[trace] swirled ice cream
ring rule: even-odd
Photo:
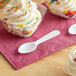
[[[76,0],[49,0],[49,2],[46,2],[46,4],[49,8],[52,13],[59,16],[69,19],[70,18],[72,18],[76,16]]]
[[[7,32],[12,32],[14,34],[18,35],[22,37],[27,37],[33,34],[33,31],[34,33],[41,21],[41,17],[42,17],[40,12],[37,8],[37,7],[36,3],[35,3],[30,0],[11,0],[8,4],[7,6],[6,4],[6,6],[3,10],[4,13],[3,13],[5,17],[7,20],[5,20],[6,24],[4,22],[4,27],[9,31]]]
[[[73,50],[69,56],[69,59],[65,65],[64,71],[70,75],[75,76],[76,76],[76,50],[74,50],[74,52]]]

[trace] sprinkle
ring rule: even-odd
[[[13,10],[15,7],[12,7]]]
[[[28,34],[31,34],[32,32],[33,31],[28,31]]]
[[[74,10],[72,14],[76,14],[76,10],[75,12]]]
[[[36,19],[37,21],[39,17],[37,15]]]
[[[32,1],[28,1],[29,5],[31,2]]]
[[[52,4],[52,2],[48,3],[51,4]]]
[[[27,32],[24,34],[29,35]]]
[[[18,28],[19,27],[23,27],[25,25],[23,24],[19,24]]]
[[[27,3],[27,1],[24,2]]]
[[[26,28],[26,32],[28,32],[28,28]]]
[[[48,1],[45,1],[45,3],[48,3]]]
[[[71,15],[74,15],[74,12],[71,12]]]
[[[68,14],[71,15],[70,9],[69,11],[68,9]]]
[[[15,13],[17,10],[18,9],[14,9],[16,7],[12,7],[12,8],[7,10],[7,12],[9,12],[13,10],[13,8]]]
[[[61,3],[57,2],[55,3],[58,5]]]
[[[18,11],[16,10],[18,9],[14,9],[14,12]]]
[[[73,62],[76,62],[76,58],[72,59],[75,61]]]
[[[51,0],[51,1],[53,4],[55,0]]]
[[[28,5],[27,8],[30,8]]]
[[[72,16],[76,15],[76,11],[72,11],[71,13],[71,11],[66,9],[65,11],[65,15],[70,17],[74,17]]]
[[[22,34],[25,35],[25,32],[27,31],[22,31]]]
[[[52,4],[53,3],[58,0],[51,0]]]
[[[53,4],[55,1],[56,3],[58,5],[61,3],[57,2],[56,1],[58,0],[51,0],[51,2],[47,1],[45,2],[48,6],[52,6],[50,5]]]
[[[24,14],[21,14],[21,16],[24,16]]]
[[[68,10],[65,10],[65,14],[68,14]]]
[[[28,3],[25,4],[28,5]]]
[[[28,5],[31,6],[31,4]]]
[[[10,10],[7,10],[8,13]]]
[[[47,3],[48,6],[50,6],[50,3]]]
[[[33,21],[28,21],[27,24],[29,24]]]
[[[29,32],[27,27],[24,31],[22,31],[23,36],[24,35],[28,35],[32,33],[34,31],[30,30]]]
[[[31,7],[31,1],[25,1],[25,3],[28,9],[29,8]]]

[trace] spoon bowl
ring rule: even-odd
[[[29,53],[33,51],[37,48],[37,45],[33,42],[28,42],[30,43],[26,43],[22,44],[18,50],[19,53]]]
[[[76,24],[73,24],[69,29],[69,31],[68,29],[69,34],[76,35]]]

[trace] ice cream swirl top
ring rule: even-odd
[[[37,7],[36,3],[35,3],[30,0],[10,0],[10,1],[5,7],[3,10],[4,13],[3,13],[5,17],[6,19],[7,17],[7,21],[8,23],[16,25],[23,24],[23,26],[26,25],[26,27],[30,27],[34,25],[41,17],[41,14],[37,8]]]

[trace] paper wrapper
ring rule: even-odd
[[[72,49],[72,50],[66,62],[65,63],[64,67],[63,68],[64,72],[70,75],[71,76],[76,76],[76,63],[72,61],[71,56],[71,54],[74,52],[72,51],[76,49]]]
[[[43,17],[45,14],[47,10],[47,8],[43,5],[38,4],[38,9],[40,12],[42,16],[37,22],[38,23],[36,23],[31,27],[22,27],[24,28],[20,27],[12,26],[14,25],[9,23],[8,24],[7,19],[2,19],[3,26],[4,26],[7,31],[13,34],[17,35],[21,37],[28,37],[32,35],[36,30],[41,22]]]
[[[64,10],[63,12],[61,8],[61,11],[59,7],[57,7],[51,6],[53,5],[49,3],[51,2],[47,1],[45,3],[48,8],[52,14],[62,17],[67,19],[71,19],[75,17],[76,17],[76,11],[69,12],[71,11],[69,10]],[[58,1],[57,4],[58,6]],[[53,8],[52,9],[52,7],[53,7]]]

